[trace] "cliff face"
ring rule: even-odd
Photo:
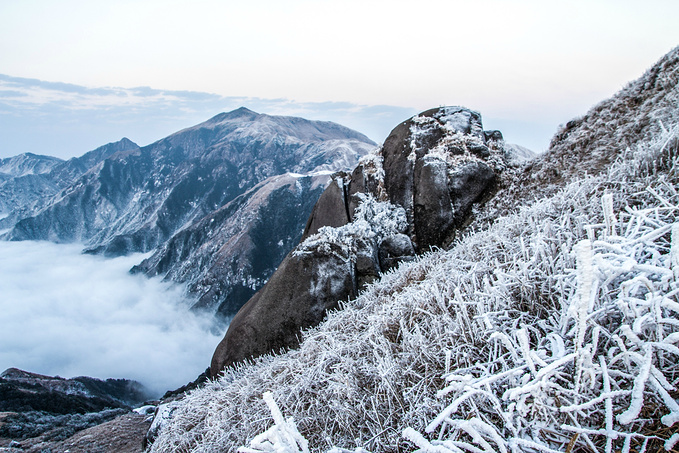
[[[412,260],[416,254],[447,245],[453,240],[456,231],[466,223],[473,206],[483,200],[513,159],[505,150],[501,132],[483,130],[480,114],[461,107],[445,107],[426,111],[398,125],[376,152],[362,159],[352,173],[337,174],[316,204],[308,220],[300,245],[288,255],[266,285],[238,312],[213,357],[210,371],[215,377],[223,367],[248,358],[296,345],[299,329],[317,324],[323,319],[327,310],[337,307],[338,301],[354,298],[363,287],[402,261]]]

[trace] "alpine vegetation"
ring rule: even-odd
[[[679,404],[675,400],[679,371],[679,223],[676,215],[679,210],[679,126],[658,121],[659,132],[627,149],[621,142],[617,160],[596,176],[577,176],[555,193],[497,219],[487,228],[457,237],[449,249],[433,251],[389,271],[317,326],[302,332],[299,348],[279,355],[268,355],[227,368],[219,379],[177,400],[151,451],[322,451],[337,450],[459,452],[655,451],[673,448],[678,441]],[[390,217],[398,229],[398,212],[391,211]],[[340,230],[334,238],[343,244]]]

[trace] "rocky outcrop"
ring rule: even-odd
[[[376,153],[363,157],[351,175],[339,172],[314,207],[299,246],[289,254],[264,288],[254,295],[234,318],[224,338],[215,351],[211,365],[211,375],[216,376],[225,366],[283,348],[296,346],[299,329],[320,323],[328,309],[337,307],[337,302],[354,296],[383,272],[433,247],[445,247],[454,239],[456,230],[468,222],[473,206],[492,195],[496,180],[511,160],[505,151],[501,133],[497,131],[483,131],[480,114],[461,107],[445,107],[426,111],[398,125]]]
[[[319,323],[323,318],[326,310],[337,307],[338,301],[354,295],[354,285],[352,279],[351,262],[345,259],[335,250],[317,250],[312,253],[297,255],[291,254],[286,257],[270,280],[238,313],[231,322],[230,333],[217,348],[225,353],[214,356],[210,371],[213,375],[222,368],[222,361],[232,363],[248,357],[261,355],[271,351],[277,351],[297,344],[297,333],[300,327],[307,327]]]

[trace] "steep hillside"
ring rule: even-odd
[[[499,216],[504,215],[535,199],[552,194],[567,183],[586,175],[595,175],[605,171],[628,151],[644,141],[663,133],[679,121],[679,90],[677,86],[679,82],[679,46],[663,57],[639,79],[631,82],[612,98],[602,101],[581,117],[568,121],[553,137],[548,150],[520,170],[505,173],[505,177],[498,186],[498,193],[489,201],[472,226],[479,229]]]
[[[639,80],[556,136],[548,154],[524,169],[506,170],[497,182],[495,196],[471,207],[475,218],[463,237],[457,236],[448,250],[436,250],[385,274],[315,328],[304,332],[298,349],[227,368],[220,379],[164,407],[152,451],[330,451],[392,451],[415,450],[443,452],[478,451],[649,451],[672,450],[679,440],[677,392],[679,349],[679,279],[679,117],[677,100],[677,48]],[[326,241],[329,248],[354,245],[344,226],[322,228],[316,247]],[[416,213],[403,206],[409,225]]]
[[[302,234],[302,228],[314,204],[330,180],[330,174],[322,173],[308,176],[287,173],[269,178],[210,214],[180,231],[150,257],[134,268],[133,272],[142,272],[150,276],[161,275],[167,279],[187,285],[188,292],[197,297],[193,309],[214,313],[219,320],[229,320],[256,291],[262,287],[286,255],[299,241]]]

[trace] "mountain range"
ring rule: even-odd
[[[333,172],[349,168],[376,145],[362,134],[333,123],[264,115],[242,108],[216,117],[141,148],[127,139],[101,147],[80,157],[64,161],[51,157],[26,154],[2,160],[0,164],[0,197],[5,215],[0,225],[8,230],[3,237],[9,240],[44,240],[82,243],[87,253],[115,256],[137,252],[154,252],[152,256],[136,267],[135,271],[185,284],[196,300],[195,307],[228,319],[266,281],[280,261],[299,239],[314,201],[324,188]]]

